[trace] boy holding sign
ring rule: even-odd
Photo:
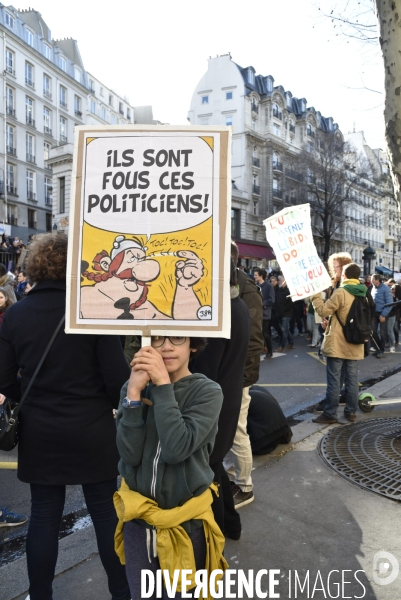
[[[182,588],[182,581],[173,578],[174,570],[188,569],[192,571],[190,588],[195,586],[194,580],[195,570],[207,569],[209,576],[211,570],[228,568],[223,556],[224,538],[214,519],[211,505],[216,488],[213,484],[213,472],[209,466],[209,458],[217,431],[217,424],[223,398],[220,386],[201,374],[191,374],[188,361],[205,346],[205,338],[153,336],[150,345],[139,350],[132,362],[131,377],[122,389],[117,418],[117,443],[121,458],[119,466],[123,481],[120,491],[115,494],[114,500],[120,523],[116,533],[116,551],[125,566],[133,600],[148,597],[157,598],[161,595],[144,596],[141,584],[141,569],[155,574],[160,568],[169,570],[170,581],[165,581],[167,587],[174,581],[178,593]],[[169,594],[169,598],[182,596]]]

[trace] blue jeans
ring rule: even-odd
[[[315,316],[314,314],[309,314],[308,312],[307,319],[307,328],[310,333],[312,337],[311,341],[312,345],[316,346],[319,341],[319,325],[320,324],[316,323]]]
[[[65,485],[47,485],[31,484],[32,508],[26,544],[27,563],[30,586],[29,588],[30,600],[52,600],[52,586],[58,554],[58,537],[65,499]],[[113,600],[129,600],[131,596],[124,568],[121,564],[114,550],[114,535],[118,521],[113,502],[113,495],[117,488],[117,479],[91,484],[82,485],[86,504],[94,525],[100,557],[108,578],[109,590]]]
[[[391,316],[393,317],[387,317],[387,336],[389,340],[390,346],[390,347],[394,347],[395,345],[395,340],[394,329],[396,316]]]
[[[339,403],[339,399],[341,388],[342,370],[345,375],[345,388],[346,406],[344,410],[344,414],[351,414],[355,413],[358,405],[358,397],[359,393],[358,380],[358,361],[329,357],[327,357],[327,366],[326,368],[327,380],[326,403],[324,407],[324,415],[329,418],[336,419]]]
[[[291,317],[282,317],[281,324],[282,334],[281,338],[280,347],[283,348],[286,346],[288,340],[288,344],[293,344],[293,339],[289,329]]]

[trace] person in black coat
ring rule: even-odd
[[[127,600],[131,597],[124,569],[114,551],[114,533],[118,523],[112,499],[117,487],[118,457],[113,409],[118,407],[120,391],[130,372],[124,357],[120,340],[117,336],[64,334],[63,327],[58,334],[44,362],[20,411],[18,457],[18,479],[31,485],[32,511],[27,537],[27,560],[31,600],[50,600],[58,550],[58,534],[64,506],[66,485],[82,485],[86,503],[94,525],[101,559],[106,571],[112,600]],[[59,233],[38,235],[31,244],[26,264],[28,279],[36,284],[24,299],[10,307],[4,317],[0,332],[0,391],[10,399],[18,402],[33,374],[65,310],[66,280],[67,236]]]
[[[220,385],[224,396],[218,423],[218,430],[213,450],[209,460],[210,465],[215,475],[214,481],[220,485],[220,495],[212,504],[215,519],[225,536],[234,539],[239,539],[241,532],[241,524],[239,514],[235,509],[230,482],[227,474],[223,467],[223,460],[232,446],[237,427],[241,405],[245,363],[247,356],[251,325],[249,312],[247,306],[239,297],[234,263],[231,258],[231,277],[230,281],[231,299],[231,339],[219,338],[209,338],[205,350],[191,362],[191,372],[203,374]]]

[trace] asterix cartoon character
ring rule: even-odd
[[[160,265],[156,260],[146,257],[147,248],[136,238],[128,238],[121,235],[116,237],[110,254],[104,250],[97,254],[93,261],[93,267],[96,272],[83,271],[82,276],[91,281],[95,281],[95,285],[81,287],[81,318],[110,319],[134,319],[147,320],[172,318],[157,309],[153,303],[148,300],[148,284],[156,279],[160,272]],[[175,266],[176,289],[174,296],[172,314],[174,319],[188,320],[197,319],[197,312],[201,306],[193,288],[203,275],[203,264],[201,259],[194,253],[190,251],[179,251],[176,253],[179,258]]]

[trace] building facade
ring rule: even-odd
[[[305,176],[294,165],[303,151],[313,153],[319,151],[319,138],[330,137],[343,148],[346,142],[356,144],[358,152],[363,154],[368,165],[365,173],[357,177],[350,169],[349,177],[354,182],[345,202],[335,209],[338,226],[331,239],[330,251],[350,251],[355,261],[363,267],[363,249],[370,244],[376,249],[379,263],[387,266],[393,254],[393,239],[389,234],[396,232],[395,209],[391,211],[392,193],[384,152],[371,150],[355,133],[345,137],[332,117],[325,117],[313,107],[308,107],[306,98],[298,98],[281,86],[275,86],[273,77],[257,75],[253,66],[243,68],[236,64],[229,54],[209,59],[207,71],[198,83],[192,97],[188,120],[192,125],[227,125],[232,127],[232,236],[239,244],[243,264],[250,266],[261,264],[268,254],[265,249],[266,235],[262,220],[287,206],[302,202],[311,202],[311,194],[305,192]],[[316,233],[315,242],[319,253],[323,255],[324,240]],[[311,222],[317,224],[318,218],[313,214]],[[295,191],[304,185],[303,195]]]
[[[85,70],[77,43],[74,39],[53,40],[49,29],[39,12],[30,9],[19,11],[13,7],[0,4],[0,30],[2,39],[0,51],[4,67],[1,74],[3,100],[0,104],[0,200],[0,222],[8,235],[20,237],[26,242],[30,234],[52,230],[57,223],[60,205],[53,207],[54,186],[61,186],[61,198],[68,196],[69,180],[61,173],[61,183],[53,180],[52,161],[49,160],[52,149],[61,149],[60,154],[69,154],[76,125],[91,124],[128,124],[134,122],[134,108],[127,100],[108,88]]]

